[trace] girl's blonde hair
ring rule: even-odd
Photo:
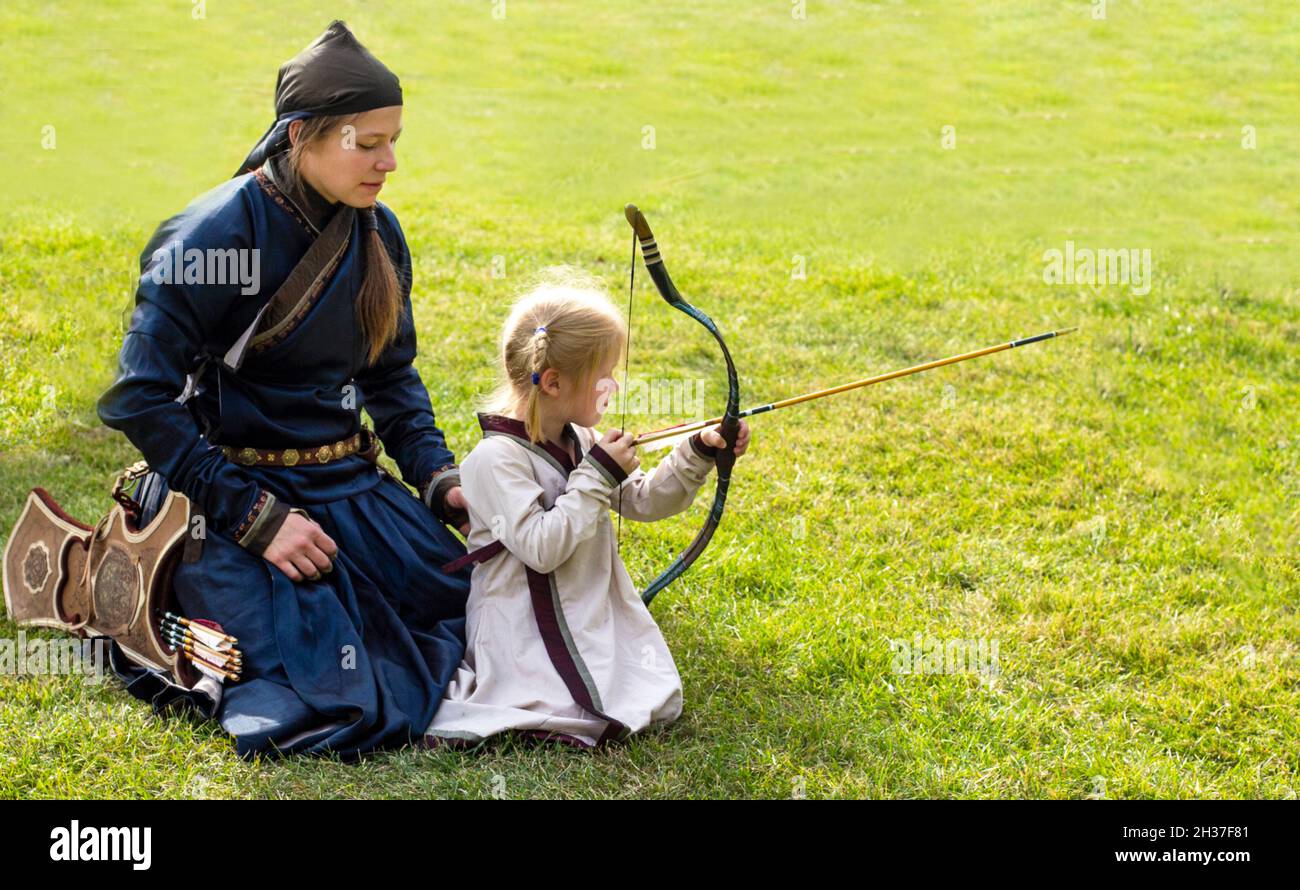
[[[531,442],[540,443],[545,439],[541,427],[539,385],[534,383],[548,367],[585,384],[601,365],[619,356],[626,339],[626,322],[595,279],[569,267],[553,267],[543,271],[541,280],[516,300],[503,328],[500,346],[502,376],[495,390],[481,405],[486,413],[506,414],[523,401],[526,432]]]

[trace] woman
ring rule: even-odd
[[[102,422],[125,433],[148,461],[203,517],[201,550],[176,569],[174,593],[185,615],[217,621],[241,643],[243,678],[226,686],[216,714],[244,757],[259,752],[332,752],[345,756],[419,740],[463,654],[468,571],[446,576],[438,568],[465,551],[443,522],[465,522],[458,472],[413,361],[417,349],[410,302],[411,258],[398,220],[375,198],[396,166],[393,146],[401,129],[401,89],[397,78],[362,46],[340,20],[279,71],[275,122],[235,175],[160,227],[144,252],[135,312],[120,353],[120,376],[97,404]],[[378,438],[424,503],[375,463],[380,448],[360,422],[363,406],[374,420]],[[132,692],[162,702],[156,681],[131,684]]]

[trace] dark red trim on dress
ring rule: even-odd
[[[562,448],[548,440],[540,444],[561,466],[564,470],[566,477],[576,468],[577,462],[573,453]],[[564,433],[565,437],[569,439],[569,433],[570,427],[566,425]]]
[[[525,424],[519,420],[501,415],[478,413],[479,427],[485,432],[498,432],[507,433],[528,440]]]
[[[597,742],[597,746],[615,740],[627,732],[625,725],[597,709],[560,629],[559,619],[553,602],[549,576],[538,572],[525,565],[529,589],[539,630],[549,657],[576,703],[593,715],[608,722]]]
[[[621,484],[629,475],[614,458],[597,443],[590,448],[586,456],[598,462],[609,474],[614,479],[616,484]]]
[[[566,477],[576,468],[581,459],[581,444],[576,432],[571,424],[566,424],[562,435],[572,446],[571,453],[551,442],[531,443],[524,422],[517,419],[499,415],[479,413],[478,417],[481,429],[485,432],[506,433],[542,448],[560,464]]]
[[[502,541],[496,540],[482,547],[467,553],[455,560],[445,564],[441,567],[441,571],[448,574],[452,574],[472,564],[487,561],[506,548]]]

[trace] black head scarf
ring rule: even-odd
[[[256,169],[269,157],[289,148],[288,126],[293,121],[321,115],[342,115],[402,104],[402,92],[398,78],[363,46],[341,20],[334,20],[322,35],[279,69],[275,95],[276,120],[245,159],[235,177]]]

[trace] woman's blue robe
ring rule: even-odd
[[[413,361],[417,348],[410,301],[411,259],[402,230],[390,209],[377,204],[378,229],[397,270],[406,308],[398,337],[375,366],[364,367],[365,346],[354,318],[354,302],[366,270],[359,213],[347,250],[287,337],[266,348],[248,350],[237,373],[215,360],[203,365],[193,399],[178,401],[204,356],[222,357],[288,275],[328,219],[314,190],[291,201],[267,173],[275,158],[259,171],[234,178],[204,195],[159,228],[141,258],[142,274],[134,314],[120,353],[119,377],[97,404],[102,422],[126,433],[147,461],[204,513],[206,528],[199,560],[180,564],[174,578],[175,597],[186,616],[216,620],[239,641],[245,659],[241,681],[227,683],[217,716],[244,756],[259,752],[334,752],[345,757],[420,740],[464,651],[464,620],[469,571],[446,576],[438,568],[466,551],[426,505],[393,477],[355,453],[321,465],[243,466],[226,458],[219,446],[303,449],[344,439],[359,431],[363,406],[405,481],[423,491],[436,472],[454,464]],[[295,582],[251,548],[249,531],[263,511],[302,507],[339,546],[333,570],[316,581]],[[257,249],[261,287],[253,294],[241,282],[167,283],[155,249]]]

